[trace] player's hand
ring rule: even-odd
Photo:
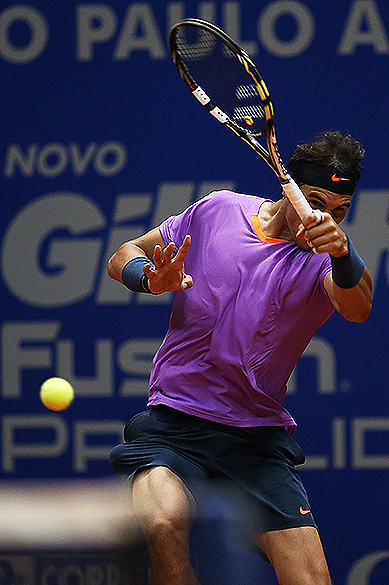
[[[154,249],[153,258],[155,269],[151,269],[151,264],[146,264],[143,269],[148,279],[148,284],[151,292],[155,294],[159,294],[163,292],[173,292],[190,288],[193,286],[193,280],[191,276],[185,273],[184,261],[190,246],[191,240],[190,235],[187,235],[174,257],[175,244],[171,242],[163,249],[157,244]]]
[[[335,257],[340,257],[348,253],[348,242],[345,234],[329,213],[323,213],[323,221],[318,224],[316,218],[312,217],[312,221],[307,221],[305,227],[301,224],[296,235],[298,237],[303,236],[314,253],[318,254],[323,253],[328,253]]]

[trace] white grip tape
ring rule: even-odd
[[[310,205],[302,192],[294,180],[290,178],[289,182],[282,185],[283,190],[285,194],[292,204],[298,214],[302,220],[312,213],[312,209]]]
[[[215,106],[216,107],[209,111],[218,121],[224,124],[225,123],[228,121],[228,117],[219,107]]]
[[[199,86],[193,91],[192,92],[193,94],[199,102],[203,105],[205,105],[211,101],[209,97],[203,89]]]
[[[210,103],[211,99],[199,85],[192,93],[200,103],[204,106]],[[211,109],[207,108],[212,115],[220,122],[224,124],[228,121],[228,116],[218,107],[216,106]]]

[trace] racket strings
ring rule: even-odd
[[[189,30],[197,28],[192,26],[177,28],[175,35],[176,51],[186,71],[194,82],[205,92],[215,106],[219,107],[246,135],[259,136],[265,132],[266,124],[266,118],[263,103],[252,78],[246,69],[242,57],[233,52],[228,46],[207,30]]]

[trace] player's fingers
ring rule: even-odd
[[[168,265],[171,263],[173,254],[175,248],[175,244],[171,241],[164,249],[162,253],[162,262],[164,265]]]
[[[306,240],[311,247],[317,247],[324,243],[335,240],[338,236],[338,230],[337,226],[329,215],[325,213],[323,222],[306,229],[304,233],[304,236]]]
[[[347,240],[343,233],[339,231],[337,227],[332,227],[328,225],[327,229],[322,233],[307,240],[309,245],[315,253],[323,253],[327,252],[335,256],[341,254],[345,249],[346,244]]]
[[[184,249],[185,248],[186,250],[190,248],[189,247],[191,243],[191,236],[188,234],[187,234],[184,239],[183,243],[181,247],[182,248]]]
[[[191,288],[193,285],[193,279],[190,275],[186,274],[184,274],[181,285],[181,289],[183,289],[183,290]]]
[[[184,261],[185,258],[188,252],[189,248],[191,244],[191,237],[190,235],[186,235],[183,242],[178,251],[176,255],[175,259],[179,261]]]
[[[300,236],[304,235],[306,229],[303,224],[300,224],[298,229],[296,233],[296,237],[302,237]]]
[[[156,266],[156,267],[162,264],[162,250],[160,245],[156,245],[154,249],[153,256],[153,261]]]
[[[145,273],[148,278],[153,277],[154,277],[155,273],[155,271],[150,262],[149,264],[145,264],[143,268],[143,272]]]
[[[305,218],[304,219],[304,225],[307,230],[311,229],[315,226],[317,226],[321,224],[325,221],[326,217],[326,215],[328,215],[317,209],[313,209],[311,213]]]

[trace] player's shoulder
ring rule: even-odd
[[[204,198],[204,201],[207,201],[211,204],[217,206],[224,206],[222,205],[234,206],[253,207],[256,209],[264,200],[264,199],[256,195],[242,193],[226,189],[215,191],[212,192]]]

